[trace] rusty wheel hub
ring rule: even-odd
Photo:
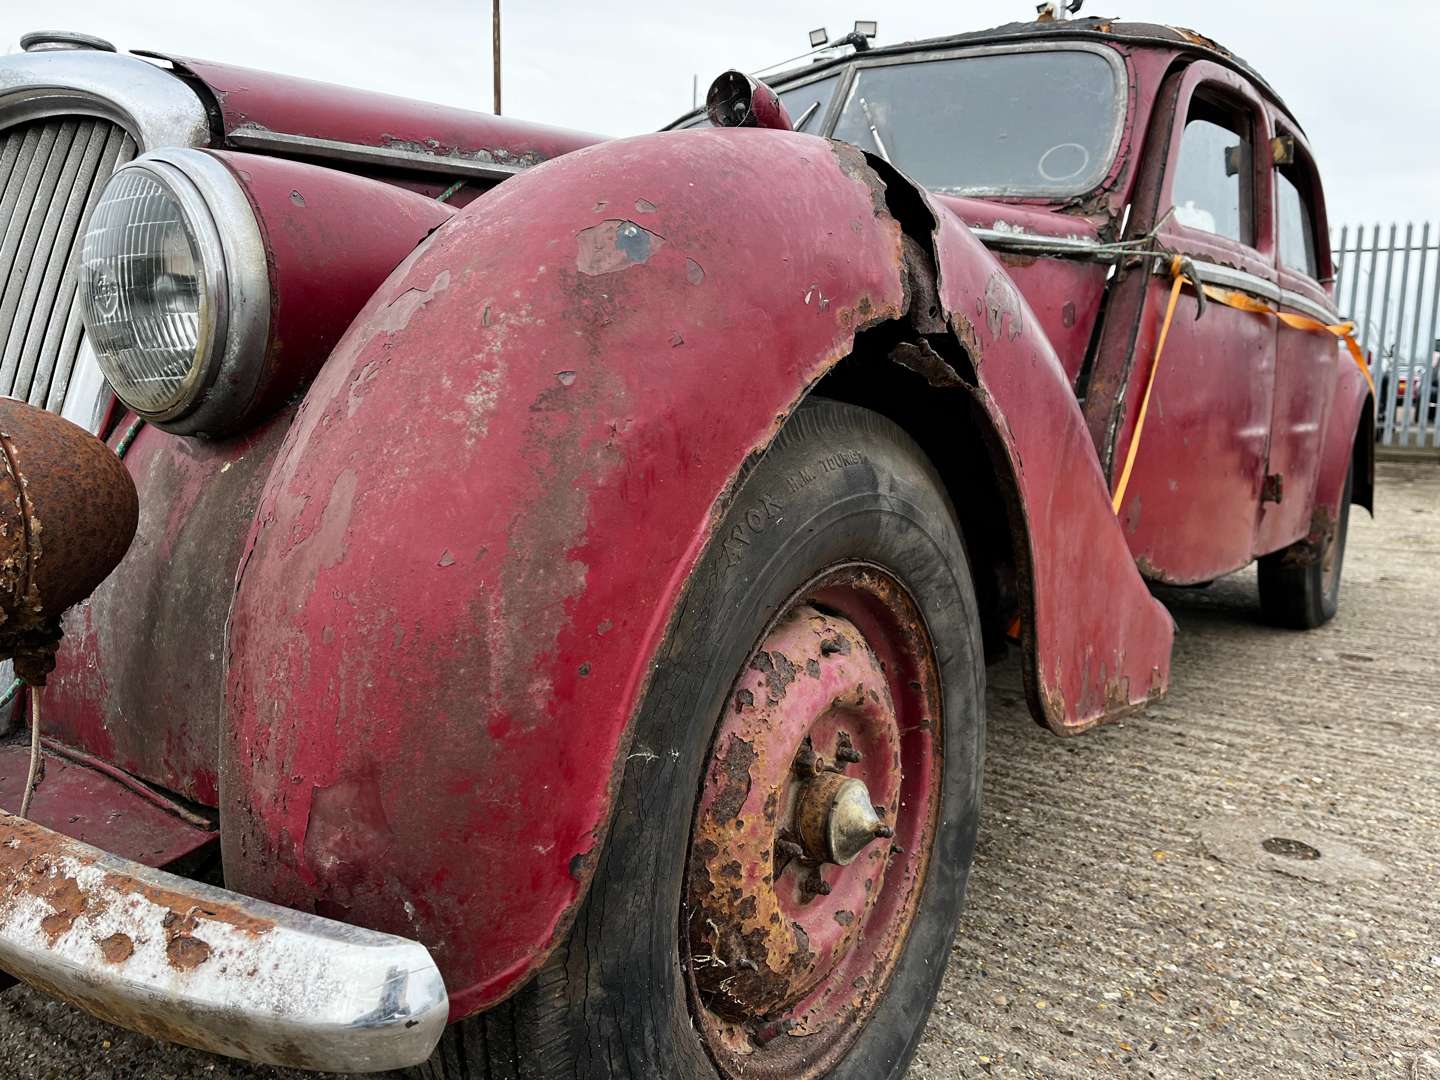
[[[732,689],[706,771],[692,837],[685,915],[691,983],[712,1051],[731,1074],[806,1076],[878,997],[913,914],[933,823],[932,773],[936,748],[929,736],[936,682],[928,645],[904,590],[880,572],[865,569],[797,600],[770,631]],[[816,596],[839,601],[838,610]]]

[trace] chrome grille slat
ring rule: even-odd
[[[0,326],[10,327],[5,348],[0,355],[0,386],[17,386],[19,356],[30,322],[30,316],[44,278],[43,267],[53,246],[59,215],[63,208],[57,196],[79,125],[74,120],[61,123],[36,190],[16,255],[15,265],[0,297]]]
[[[29,386],[29,403],[43,405],[56,361],[40,352],[70,256],[72,244],[65,241],[74,237],[88,192],[77,182],[82,175],[93,176],[105,143],[105,127],[94,120],[81,120],[78,125],[60,179],[35,255],[35,267],[26,282],[26,296],[19,302],[27,322],[23,338],[19,333],[19,316],[6,353],[6,364],[9,359],[10,347],[15,347],[20,357],[13,386]],[[5,373],[0,363],[0,378]]]
[[[69,375],[77,359],[80,339],[78,329],[72,344],[65,345],[71,321],[79,328],[79,308],[75,305],[76,283],[72,267],[80,246],[80,225],[87,221],[105,183],[116,167],[135,156],[136,146],[126,131],[101,121],[92,121],[91,139],[79,167],[62,222],[61,230],[46,271],[47,300],[44,296],[30,327],[22,369],[33,353],[32,367],[35,373],[30,384],[29,403],[58,411],[63,403]],[[51,391],[58,386],[58,397]]]
[[[136,156],[136,144],[122,128],[106,120],[74,116],[56,116],[0,130],[0,392],[59,412],[83,341],[73,270],[80,231],[113,169]]]

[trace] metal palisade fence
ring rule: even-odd
[[[1440,322],[1440,225],[1393,224],[1342,228],[1331,237],[1336,278],[1335,300],[1343,316],[1354,320],[1356,337],[1370,362],[1377,393],[1376,438],[1383,446],[1440,451]]]

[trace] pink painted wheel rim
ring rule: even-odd
[[[911,596],[895,578],[878,567],[855,563],[828,571],[797,592],[766,631],[729,693],[704,773],[691,838],[681,935],[693,1014],[712,1058],[727,1076],[793,1078],[823,1075],[837,1063],[883,996],[916,915],[937,821],[941,757],[939,676],[928,632]],[[846,778],[863,781],[889,835],[876,835],[847,866],[819,857],[815,811]]]

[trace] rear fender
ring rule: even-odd
[[[811,387],[853,348],[857,332],[902,319],[911,300],[901,225],[886,203],[886,184],[854,149],[780,130],[701,130],[639,137],[577,151],[504,183],[441,228],[378,290],[309,390],[265,488],[235,590],[226,695],[232,722],[222,747],[221,803],[227,879],[244,892],[425,941],[444,973],[456,1018],[497,1003],[520,985],[566,931],[592,873],[625,757],[654,751],[628,745],[629,726],[690,573],[746,471]],[[1017,293],[1002,301],[989,276],[1000,268],[960,225],[936,215],[932,243],[955,324],[987,380],[951,390],[980,396],[1013,475],[1036,582],[1075,598],[1029,600],[1026,637],[1039,651],[1038,705],[1070,731],[1154,689],[1170,625],[1122,579],[1129,555],[1100,529],[1108,503],[1069,385]],[[750,507],[722,543],[740,548],[784,510],[767,499]]]
[[[1360,368],[1342,353],[1332,405],[1327,419],[1316,486],[1315,504],[1311,516],[1311,528],[1305,540],[1308,551],[1318,558],[1338,519],[1346,476],[1353,463],[1355,469],[1351,499],[1373,514],[1374,466],[1374,399]]]

